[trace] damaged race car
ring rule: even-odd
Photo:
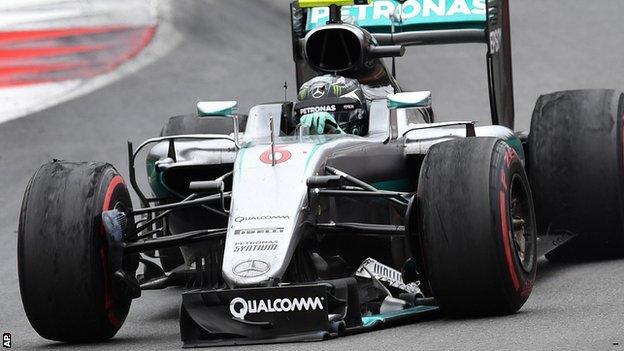
[[[537,258],[545,254],[553,261],[623,254],[624,94],[610,90],[584,90],[553,93],[538,98],[529,134],[515,134],[508,0],[439,3],[426,11],[420,1],[382,1],[386,15],[374,14],[382,8],[363,0],[301,0],[291,3],[292,39],[299,101],[258,104],[245,115],[237,113],[237,101],[199,102],[196,114],[171,117],[159,136],[136,146],[128,142],[129,176],[127,183],[110,163],[54,161],[41,166],[28,184],[21,209],[18,243],[19,282],[24,309],[33,328],[44,338],[66,342],[93,342],[112,338],[124,322],[133,299],[141,297],[141,291],[183,286],[179,326],[184,347],[321,340],[439,315],[456,316],[501,315],[517,312],[527,300],[534,286]],[[383,59],[396,60],[411,45],[485,43],[492,125],[476,126],[474,121],[436,122],[430,91],[405,92]],[[145,158],[146,177],[136,178],[135,162]],[[128,187],[132,187],[141,206],[133,206]]]

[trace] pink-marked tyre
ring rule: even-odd
[[[423,162],[418,186],[420,243],[424,257],[424,272],[439,305],[446,314],[463,316],[511,314],[520,309],[529,297],[534,283],[536,271],[536,225],[531,192],[522,162],[514,150],[503,141],[495,138],[467,138],[438,144],[432,147]]]
[[[101,212],[115,208],[131,208],[131,201],[127,188],[118,172],[108,163],[78,163],[57,161],[42,165],[31,179],[25,193],[21,209],[18,234],[18,268],[21,297],[26,314],[33,328],[44,338],[64,342],[90,342],[106,340],[114,336],[126,318],[131,302],[131,298],[115,292],[112,273],[108,267],[108,245],[101,218]]]

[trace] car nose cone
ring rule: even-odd
[[[238,264],[233,268],[233,273],[240,277],[256,277],[261,275],[269,271],[270,265],[264,261],[258,260],[248,260],[250,261],[245,261]]]

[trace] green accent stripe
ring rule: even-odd
[[[417,306],[408,309],[397,311],[389,312],[372,316],[368,316],[362,317],[363,326],[367,328],[371,328],[382,325],[386,322],[393,320],[414,316],[421,313],[430,312],[440,309],[436,306]]]
[[[306,159],[304,167],[304,174],[307,174],[309,162],[311,161],[311,159],[318,149],[322,144],[316,144],[309,152],[308,158]]]
[[[373,183],[372,186],[379,190],[394,191],[409,191],[410,183],[408,179],[398,179],[396,180],[392,180]]]
[[[522,161],[525,161],[525,156],[521,141],[517,137],[513,137],[504,141],[515,150],[518,155]]]
[[[345,6],[350,5],[361,4],[363,1],[347,0],[299,0],[298,5],[302,8],[306,8],[319,7],[328,6],[334,4],[340,6]],[[368,1],[371,2],[373,1]]]

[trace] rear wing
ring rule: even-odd
[[[446,1],[442,0],[416,1],[412,0],[404,3],[403,8],[403,21],[395,24],[396,32],[403,32],[423,30],[437,30],[467,28],[485,29],[486,9],[485,0],[478,1],[466,0],[455,1],[451,0]],[[390,33],[392,24],[390,18],[398,6],[398,1],[386,0],[377,0],[369,5],[347,6],[342,6],[342,18],[346,21],[355,21],[359,27],[363,28],[372,33]],[[307,10],[306,25],[306,32],[325,24],[329,18],[329,7],[314,7]]]
[[[509,9],[508,0],[409,0],[404,2],[402,21],[392,23],[391,17],[399,3],[397,0],[375,0],[371,5],[342,6],[342,20],[354,24],[370,32],[380,46],[389,45],[400,45],[404,46],[473,43],[487,44],[486,62],[492,123],[513,128],[514,120],[514,106]],[[325,25],[331,13],[328,7],[301,8],[296,0],[291,5],[291,15],[293,46],[293,56],[295,61],[298,87],[317,74],[306,62],[300,44],[306,33],[318,27]]]

